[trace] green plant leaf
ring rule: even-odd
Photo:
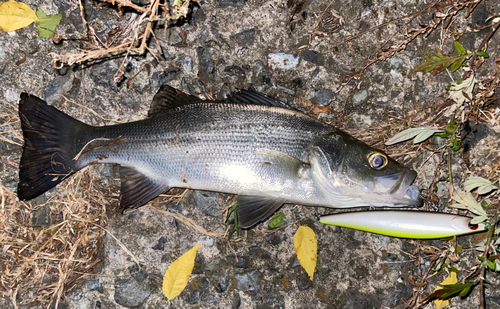
[[[436,48],[436,56],[426,56],[424,62],[414,67],[414,71],[421,71],[430,72],[434,75],[446,69],[452,64],[451,71],[453,72],[459,69],[462,65],[464,61],[472,55],[472,53],[468,53],[462,45],[458,42],[454,42],[454,46],[458,56],[452,57],[443,55],[439,48]]]
[[[465,57],[464,57],[460,59],[456,61],[455,61],[451,67],[451,72],[454,72],[460,68],[465,60]]]
[[[465,49],[462,44],[457,41],[454,42],[454,47],[456,51],[458,56],[463,56],[467,54],[467,53]]]
[[[448,206],[450,207],[470,210],[473,213],[479,216],[487,217],[487,215],[485,211],[481,205],[475,199],[470,192],[457,191],[457,194],[453,195],[451,198],[458,202]]]
[[[61,21],[62,17],[62,13],[47,15],[39,8],[36,13],[38,20],[35,21],[37,28],[39,37],[44,38],[48,38],[53,37],[55,33],[55,29]]]
[[[499,188],[491,183],[490,181],[484,178],[475,176],[471,176],[464,182],[464,186],[465,190],[470,192],[475,189],[477,188],[477,193],[481,195],[488,193],[494,190],[499,190]]]
[[[489,54],[487,52],[479,51],[481,52],[476,52],[477,55],[482,57],[487,58],[489,57]]]
[[[451,150],[454,151],[454,152],[459,150],[461,145],[461,140],[458,138],[453,138],[455,139],[451,139]]]
[[[473,286],[478,283],[471,281],[466,281],[466,284],[456,284],[442,285],[442,289],[436,290],[424,299],[422,302],[427,302],[434,299],[439,299],[443,300],[451,298],[457,295],[463,297],[467,295],[470,291]]]
[[[269,228],[274,229],[284,224],[284,220],[285,216],[283,212],[280,212],[271,218],[269,225]]]
[[[473,218],[470,222],[470,224],[476,224],[481,223],[489,218],[486,216],[479,215],[481,216],[477,216]]]
[[[405,141],[414,138],[414,143],[418,143],[424,141],[434,134],[440,132],[444,132],[445,130],[428,127],[419,127],[415,128],[409,128],[400,132],[386,141],[384,145],[391,145]]]

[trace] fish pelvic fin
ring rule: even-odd
[[[75,136],[79,131],[91,127],[58,110],[39,98],[22,92],[19,104],[19,115],[24,138],[23,151],[20,162],[19,181],[17,193],[20,200],[28,200],[37,197],[55,186],[78,170],[74,159],[77,154],[75,147]]]
[[[243,195],[239,195],[237,201],[237,207],[238,223],[239,227],[244,228],[249,228],[258,223],[266,219],[282,206],[286,199],[273,197],[263,196]]]
[[[123,166],[120,166],[121,191],[120,202],[120,207],[124,210],[131,208],[137,208],[145,204],[159,195],[169,190],[168,186],[152,179],[136,170],[135,168]]]

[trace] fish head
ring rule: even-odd
[[[419,207],[423,204],[419,190],[416,186],[411,185],[417,175],[415,171],[402,165],[388,156],[383,151],[373,148],[345,133],[338,131],[322,136],[311,144],[309,155],[309,161],[313,180],[327,199],[331,199],[336,207],[379,206],[415,206]]]

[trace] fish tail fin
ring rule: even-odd
[[[75,147],[75,134],[81,130],[90,127],[85,124],[71,117],[51,106],[41,99],[23,92],[19,104],[19,113],[24,139],[23,151],[20,163],[19,180],[17,195],[22,200],[28,200],[37,197],[52,188],[79,169],[74,159],[77,154]]]

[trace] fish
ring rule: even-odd
[[[368,211],[346,212],[320,217],[320,223],[355,229],[383,235],[402,238],[425,239],[432,239],[449,237],[485,231],[486,227],[484,223],[472,224],[471,222],[472,218],[453,214],[422,211],[402,211],[379,210],[377,211]]]
[[[237,92],[225,101],[205,100],[181,92],[164,84],[153,98],[148,118],[134,122],[105,126],[91,126],[73,118],[37,97],[26,93],[20,94],[19,113],[24,139],[23,152],[21,156],[17,194],[21,200],[30,200],[42,194],[79,170],[91,164],[118,164],[120,168],[120,208],[125,209],[140,207],[171,188],[185,188],[237,194],[238,227],[249,228],[266,219],[285,203],[340,208],[365,206],[418,207],[422,205],[419,188],[412,184],[417,175],[415,171],[398,163],[382,151],[371,147],[344,132],[292,108],[286,104],[250,89]]]

